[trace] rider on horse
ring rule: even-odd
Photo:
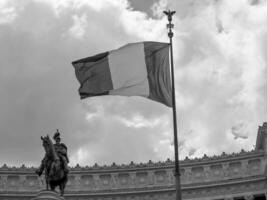
[[[54,139],[56,143],[54,145],[55,150],[57,154],[63,163],[63,169],[67,174],[69,171],[67,164],[69,163],[69,160],[67,154],[67,147],[64,143],[60,143],[61,139],[60,138],[60,134],[57,129],[57,132],[54,134],[53,139]]]
[[[69,161],[67,154],[67,147],[64,143],[60,143],[61,139],[60,138],[60,134],[58,130],[57,131],[54,135],[53,138],[55,141],[54,147],[56,152],[56,153],[61,161],[62,161],[62,165],[63,169],[66,174],[69,173],[69,170],[67,165]],[[41,162],[41,165],[37,171],[36,169],[36,173],[39,175],[41,175],[43,171],[48,158],[45,156]]]
[[[44,137],[41,136],[41,140],[43,141],[43,146],[46,152],[41,164],[40,168],[36,170],[36,173],[40,176],[44,170],[45,172],[46,188],[47,190],[51,189],[51,191],[55,191],[55,189],[57,186],[59,187],[61,196],[63,196],[65,187],[68,180],[68,172],[69,172],[67,164],[69,162],[67,154],[67,148],[65,144],[61,143],[60,142],[60,134],[57,129],[57,131],[54,135],[55,144],[53,144],[53,143],[48,135]]]

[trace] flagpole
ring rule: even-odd
[[[173,55],[173,50],[172,39],[173,35],[172,28],[175,26],[171,23],[172,21],[172,15],[176,14],[175,13],[175,11],[173,11],[167,10],[169,11],[164,11],[164,14],[166,14],[168,18],[169,23],[167,25],[168,30],[169,28],[168,36],[170,40],[171,67],[171,71],[172,89],[172,99],[173,117],[174,137],[174,143],[175,163],[175,174],[174,174],[176,182],[176,200],[182,200],[181,190],[180,175],[179,163],[178,148],[178,141],[177,132],[178,134],[177,127],[176,109],[175,94],[175,83],[174,74]]]

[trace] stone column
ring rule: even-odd
[[[37,197],[35,197],[30,200],[65,200],[65,198],[61,196],[56,192],[52,191],[43,190],[39,192],[36,196]]]
[[[74,176],[73,185],[73,189],[77,191],[80,191],[78,190],[82,188],[81,175],[80,174],[75,174]]]
[[[95,188],[96,189],[101,189],[101,184],[99,174],[93,174],[93,180]]]
[[[173,185],[175,180],[174,181],[173,169],[167,169],[167,173],[168,185]]]
[[[207,179],[204,181],[210,181],[210,177],[211,179],[210,174],[210,167],[211,166],[207,165],[202,166],[204,167],[204,170],[203,171],[205,175],[204,179]]]
[[[154,175],[154,171],[149,170],[148,173],[148,184],[150,185],[154,185],[155,184],[154,177],[155,179]]]
[[[129,172],[130,178],[130,186],[131,188],[135,188],[136,186],[136,172]]]
[[[223,175],[224,176],[223,179],[228,179],[229,173],[229,163],[225,162],[227,163],[223,163],[222,165]]]

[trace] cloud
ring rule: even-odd
[[[80,101],[77,90],[78,85],[71,62],[75,59],[112,49],[143,36],[132,36],[132,32],[127,34],[126,25],[122,18],[124,14],[131,18],[130,23],[134,23],[137,18],[147,20],[144,13],[128,10],[128,3],[120,4],[110,1],[97,7],[93,7],[85,1],[66,1],[66,3],[50,1],[29,1],[22,3],[14,1],[12,9],[18,10],[18,17],[13,21],[0,27],[1,36],[0,40],[5,48],[1,48],[1,56],[2,63],[0,81],[2,86],[0,92],[2,98],[0,102],[1,108],[0,122],[1,126],[0,157],[2,163],[17,165],[24,163],[28,165],[38,165],[44,154],[41,144],[40,136],[48,134],[53,135],[57,127],[62,134],[62,140],[68,147],[71,164],[91,164],[95,162],[104,163],[136,161],[145,161],[149,159],[162,159],[162,154],[169,155],[168,151],[159,154],[155,148],[163,140],[167,137],[168,125],[161,120],[168,120],[165,113],[163,118],[157,119],[157,113],[168,110],[165,106],[152,103],[148,100],[134,97],[130,98],[111,97],[95,98],[88,100]],[[165,148],[166,144],[161,144],[159,148]],[[150,110],[158,107],[153,114]],[[107,12],[100,16],[98,12]],[[119,19],[118,24],[112,23]],[[165,123],[164,128],[158,127]],[[136,146],[142,146],[136,150]],[[142,133],[147,130],[147,134]]]
[[[92,98],[80,101],[77,90],[79,86],[70,62],[74,60],[117,48],[129,42],[148,40],[167,41],[166,18],[161,11],[168,8],[176,10],[173,22],[175,26],[173,39],[174,49],[178,127],[180,158],[196,156],[219,154],[223,151],[227,152],[238,151],[242,148],[250,150],[255,143],[257,128],[267,117],[266,91],[267,82],[266,77],[267,33],[266,26],[267,4],[263,1],[182,1],[157,1],[146,9],[152,8],[153,18],[145,12],[139,10],[126,0],[114,1],[109,0],[97,1],[68,0],[64,1],[40,0],[14,1],[0,1],[0,57],[1,61],[0,74],[0,105],[1,109],[0,120],[0,157],[1,163],[20,165],[24,163],[28,165],[38,165],[44,153],[41,144],[40,135],[53,134],[58,128],[62,133],[62,141],[67,145],[72,166],[78,163],[84,165],[97,163],[101,164],[139,162],[146,162],[150,160],[160,160],[173,159],[173,141],[172,110],[161,104],[139,97],[117,97],[106,96]],[[233,139],[241,136],[249,139]]]
[[[85,145],[80,147],[74,154],[72,161],[73,163],[78,160],[82,163],[93,164],[96,162],[100,164],[110,164],[114,162],[119,163],[127,163],[131,161],[138,162],[145,162],[149,160],[161,160],[167,157],[173,157],[170,153],[170,148],[171,146],[169,141],[171,137],[171,133],[169,131],[169,124],[165,122],[166,118],[140,121],[140,115],[133,115],[131,120],[123,117],[118,114],[115,114],[107,110],[97,111],[98,112],[103,112],[103,114],[96,115],[92,118],[90,118],[90,122],[91,126],[97,127],[97,132],[91,132],[91,137]],[[132,114],[130,110],[128,114]],[[105,119],[102,118],[104,114]]]
[[[248,1],[235,1],[234,5],[231,1],[203,1],[199,2],[193,1],[179,1],[173,2],[169,1],[177,12],[175,16],[175,44],[176,51],[175,63],[177,75],[176,84],[178,100],[177,101],[180,114],[181,137],[185,138],[185,148],[188,153],[191,148],[197,148],[195,155],[199,156],[204,153],[210,154],[218,154],[223,151],[239,151],[241,147],[249,150],[254,143],[257,132],[257,126],[266,120],[266,104],[261,100],[267,97],[264,89],[266,85],[266,62],[264,53],[261,47],[263,40],[261,36],[266,34],[266,27],[261,25],[266,23],[266,3],[262,2],[256,6],[251,6]],[[248,140],[233,142],[233,137],[230,129],[241,121],[245,123],[243,134],[247,134]],[[192,128],[194,135],[186,136],[187,132]]]
[[[86,32],[85,31],[86,27],[88,23],[87,21],[87,17],[84,13],[80,18],[79,16],[75,15],[72,17],[74,22],[73,26],[69,29],[69,33],[78,39],[82,39]]]

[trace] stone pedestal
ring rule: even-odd
[[[36,195],[37,196],[31,199],[32,200],[65,200],[65,198],[61,196],[56,192],[45,190],[41,191]]]

